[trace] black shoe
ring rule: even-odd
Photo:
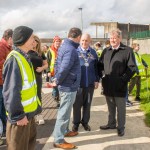
[[[54,101],[59,102],[60,102],[59,96],[53,97],[54,99]]]
[[[57,108],[61,107],[60,106],[60,103],[57,103]]]
[[[118,131],[118,136],[124,136],[125,132],[124,133],[124,129],[120,130],[122,129],[118,130],[120,129],[116,130]]]
[[[112,127],[108,125],[103,125],[105,126],[100,126],[101,131],[102,130],[115,129],[116,129],[116,126],[112,126]]]
[[[87,124],[84,124],[82,125],[86,131],[91,131],[91,127]]]
[[[136,101],[141,101],[141,98],[140,97],[136,97],[135,100]]]
[[[78,126],[77,125],[73,125],[72,130],[72,131],[77,132],[78,130]]]

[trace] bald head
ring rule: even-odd
[[[90,45],[91,41],[91,36],[89,34],[85,33],[86,34],[82,34],[80,42],[80,44],[83,49],[87,49]]]

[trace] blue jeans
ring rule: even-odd
[[[73,105],[75,101],[77,91],[73,92],[60,92],[60,99],[61,97],[60,105],[57,116],[57,119],[55,124],[54,133],[53,131],[54,141],[56,143],[64,143],[64,135],[69,132],[69,125],[71,112]]]
[[[0,85],[0,117],[2,121],[3,125],[3,131],[5,134],[6,130],[6,113],[4,105],[3,97],[2,93],[3,87],[4,86]]]

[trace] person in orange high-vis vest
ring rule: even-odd
[[[47,70],[48,76],[47,81],[48,83],[51,79],[51,82],[54,78],[55,73],[54,68],[57,57],[58,48],[59,48],[61,44],[61,40],[59,36],[55,36],[53,39],[53,42],[47,53],[48,68]],[[57,103],[57,107],[59,107],[60,103],[59,105],[59,94],[57,86],[55,87],[53,87],[52,95],[54,99]]]

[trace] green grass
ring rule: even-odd
[[[146,125],[150,127],[150,54],[145,54],[141,56],[143,57],[142,58],[145,60],[149,67],[148,70],[148,78],[143,78],[141,82],[141,93],[140,93],[142,101],[141,100],[140,106],[141,110],[143,110],[145,114],[145,121]],[[135,89],[134,87],[133,94],[134,96],[135,94]]]

